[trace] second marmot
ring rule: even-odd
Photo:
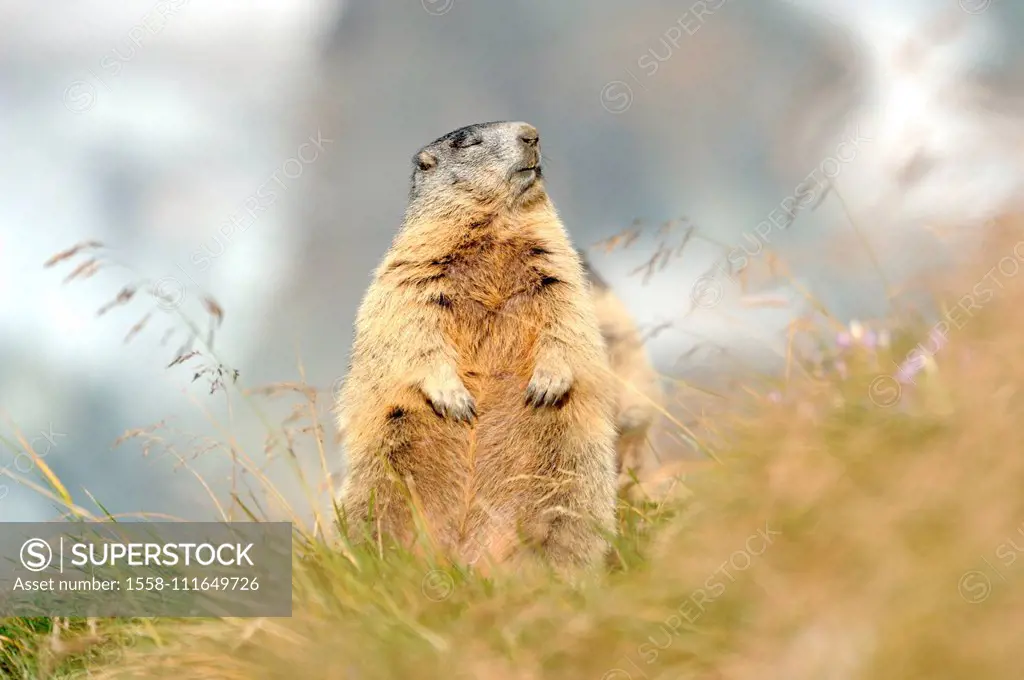
[[[652,365],[639,330],[625,305],[601,276],[594,270],[586,256],[580,251],[580,257],[589,282],[599,324],[605,343],[612,373],[612,389],[616,395],[617,462],[619,470],[619,487],[628,497],[641,498],[636,482],[644,473],[651,429],[658,418],[664,398],[658,374]]]
[[[558,566],[600,565],[609,547],[605,537],[615,532],[616,478],[614,408],[607,357],[582,264],[545,190],[537,129],[523,122],[498,122],[467,126],[439,138],[416,153],[406,217],[359,308],[349,373],[339,398],[338,411],[349,468],[342,490],[342,507],[350,520],[374,520],[375,530],[407,541],[413,536],[413,506],[434,539],[463,559],[483,553],[494,562],[506,561],[524,546],[532,546]]]

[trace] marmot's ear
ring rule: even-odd
[[[437,165],[437,158],[431,153],[427,151],[422,151],[417,154],[414,160],[415,165],[419,170],[426,171],[431,169]]]

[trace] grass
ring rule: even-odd
[[[909,384],[896,387],[890,376],[930,327],[902,312],[887,322],[895,334],[891,349],[854,347],[842,353],[843,369],[800,348],[826,338],[826,331],[795,332],[791,365],[774,401],[754,391],[730,397],[729,414],[705,425],[715,435],[700,443],[712,455],[669,495],[620,506],[620,532],[608,569],[591,579],[569,584],[540,568],[483,577],[431,556],[332,541],[326,519],[298,527],[291,619],[100,620],[94,633],[81,621],[54,639],[49,619],[0,620],[0,670],[11,678],[77,677],[274,679],[297,678],[505,678],[870,680],[1017,678],[1024,599],[1024,458],[1017,442],[1024,417],[1023,276],[990,273],[1015,252],[1003,234],[933,286],[944,319],[955,318],[943,346]],[[327,459],[324,428],[314,422],[311,431],[318,458]],[[977,286],[984,280],[1001,283],[983,304]],[[829,319],[812,318],[799,327],[829,327]],[[297,447],[294,437],[280,436],[281,447]],[[1008,220],[1005,226],[1020,233],[1021,220]],[[311,395],[303,379],[292,391]],[[243,467],[248,457],[232,449]]]

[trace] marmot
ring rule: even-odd
[[[557,568],[601,565],[616,527],[615,403],[608,360],[581,261],[545,190],[537,129],[520,121],[469,125],[442,136],[416,153],[406,216],[359,307],[350,368],[336,406],[349,468],[341,493],[341,508],[351,521],[373,520],[372,535],[387,534],[407,544],[419,519],[437,543],[463,561],[482,552],[494,564],[525,553],[518,548],[531,545]]]
[[[658,375],[651,363],[641,335],[626,307],[605,281],[592,267],[585,255],[579,252],[589,282],[600,328],[606,345],[617,401],[616,419],[617,437],[617,461],[619,472],[619,487],[629,495],[635,495],[635,476],[638,480],[643,472],[645,455],[650,429],[658,416],[663,398]]]

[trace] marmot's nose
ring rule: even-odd
[[[539,140],[539,134],[536,128],[528,124],[524,124],[520,130],[518,136],[520,141],[521,141],[528,146],[532,147],[537,145]]]

